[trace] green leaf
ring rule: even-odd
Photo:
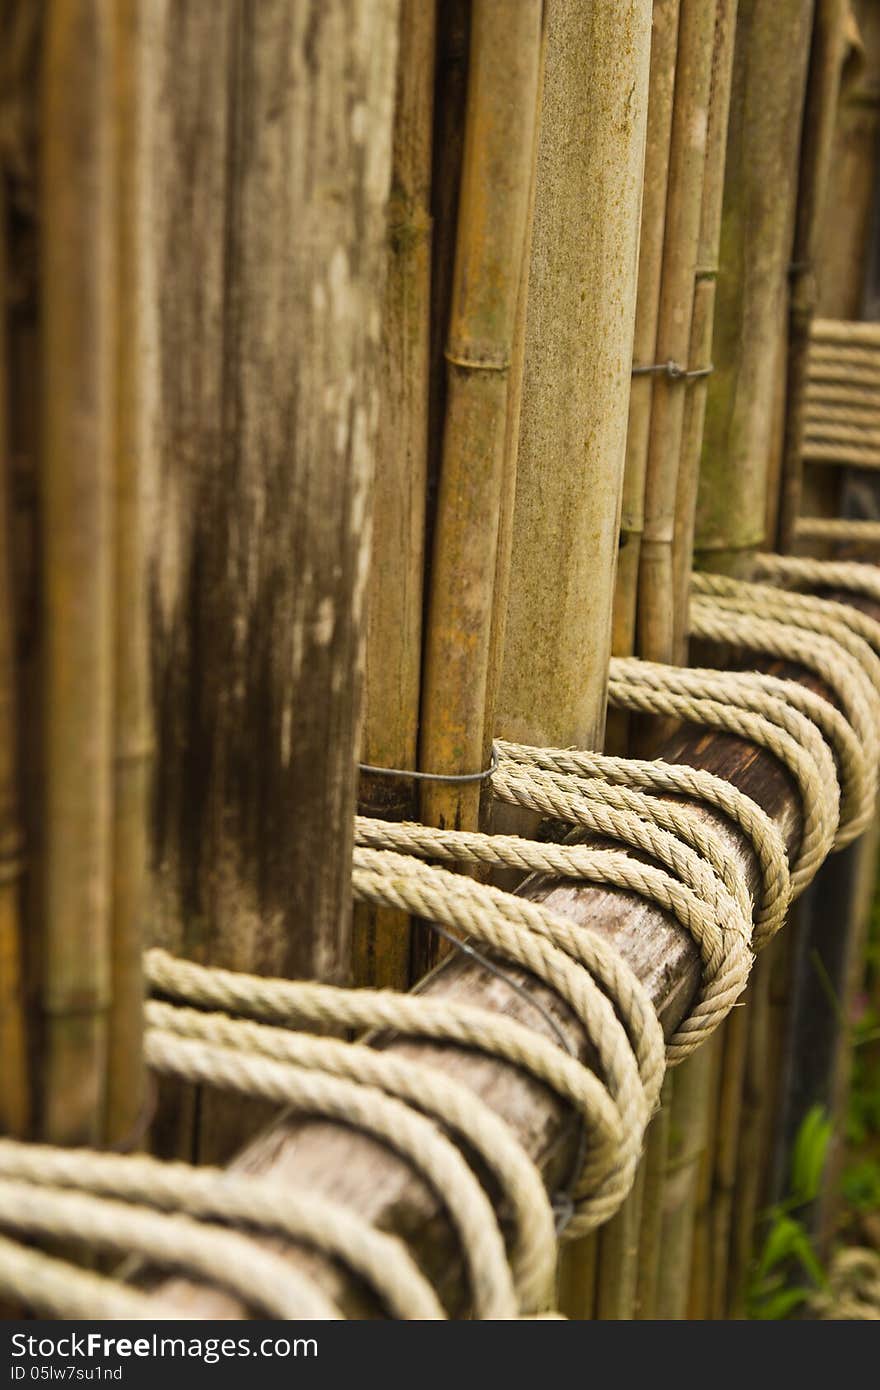
[[[796,1287],[782,1290],[754,1307],[752,1317],[762,1320],[781,1320],[787,1318],[794,1309],[803,1304],[810,1295],[810,1289]]]
[[[810,1108],[801,1124],[795,1141],[792,1160],[791,1183],[793,1194],[801,1203],[811,1202],[818,1196],[826,1160],[828,1147],[832,1134],[832,1126],[822,1105],[815,1105]]]
[[[777,1213],[765,1241],[756,1267],[755,1276],[757,1280],[764,1278],[775,1268],[794,1254],[803,1231],[799,1222],[781,1213]]]

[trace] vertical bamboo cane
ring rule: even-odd
[[[713,354],[713,330],[721,234],[722,212],[738,0],[718,0],[700,221],[700,226],[688,361],[696,365],[711,365]],[[693,557],[695,517],[707,398],[711,376],[694,379],[687,390],[677,491],[673,547],[674,617],[674,660],[684,663],[687,657],[686,617]]]
[[[679,0],[654,0],[653,11],[644,180],[639,251],[639,265],[633,351],[634,366],[648,366],[657,362],[657,331],[666,215],[669,156],[678,37]],[[612,649],[615,655],[631,655],[634,651],[639,562],[644,521],[645,485],[654,376],[649,373],[632,376],[621,512],[620,540],[614,601]]]
[[[43,430],[42,457],[45,624],[45,907],[43,1008],[45,1013],[43,1134],[52,1142],[87,1143],[99,1140],[104,1118],[107,1051],[107,1012],[111,982],[110,892],[113,645],[113,508],[112,485],[114,225],[110,107],[112,72],[110,9],[105,0],[52,0],[45,18],[42,99],[42,280]]]
[[[769,459],[773,448],[775,386],[784,348],[788,266],[794,221],[798,150],[813,7],[792,0],[780,5],[767,0],[740,0],[733,72],[713,350],[715,372],[708,386],[703,450],[696,505],[696,548],[701,562],[711,568],[734,569],[764,540]],[[748,1161],[741,1144],[738,1167],[745,1189],[737,1203],[737,1283],[744,1277],[743,1249],[750,1242],[757,1190],[758,1173],[741,1171],[746,1161],[754,1165],[760,1136],[759,1091],[765,1084],[757,1054],[748,1061],[747,1093],[754,1096],[754,1119],[743,1121],[754,1140]],[[751,989],[749,1029],[756,1039],[766,1034],[766,995],[758,982]],[[685,545],[677,574],[684,592],[690,568]],[[686,487],[679,497],[679,514],[690,506]],[[735,1077],[724,1078],[722,1092],[736,1085]],[[717,1249],[710,1257],[713,1268],[724,1258]],[[727,1062],[740,1064],[728,1048]]]
[[[116,81],[118,200],[118,392],[116,418],[115,542],[115,646],[112,880],[112,985],[109,1015],[106,1138],[114,1146],[134,1137],[145,1101],[142,1037],[143,994],[142,962],[146,872],[146,847],[151,738],[149,711],[145,512],[146,474],[154,455],[144,427],[145,344],[143,326],[143,264],[148,252],[143,233],[146,220],[143,179],[145,153],[141,123],[140,74],[143,60],[140,0],[126,0],[117,7]]]
[[[660,298],[679,22],[679,0],[654,0],[645,157],[633,354],[634,366],[650,366],[657,361],[657,333]],[[612,653],[631,656],[635,645],[639,568],[644,521],[645,487],[654,374],[634,372],[631,384],[621,511],[620,537],[613,609]],[[602,1319],[628,1319],[634,1315],[641,1267],[639,1229],[645,1198],[650,1202],[656,1194],[656,1172],[648,1181],[644,1165],[637,1174],[632,1193],[601,1235],[599,1258],[602,1267],[596,1316]],[[623,711],[609,711],[606,746],[626,750],[629,719]],[[665,1123],[657,1115],[646,1139],[646,1162]]]
[[[716,34],[716,6],[682,0],[679,21],[665,226],[655,358],[659,362],[672,361],[688,369],[694,282],[698,257]],[[686,383],[658,375],[653,388],[645,474],[644,523],[639,570],[637,646],[649,659],[670,660],[673,656],[675,592],[672,563],[676,494],[680,465],[687,389]],[[686,1264],[677,1270],[668,1268],[669,1252],[684,1251],[690,1242],[684,1230],[692,1225],[695,1204],[690,1188],[696,1180],[696,1169],[681,1173],[664,1200],[662,1282],[686,1286]],[[707,1082],[705,1069],[700,1064],[689,1063],[672,1081],[673,1113],[686,1118],[700,1112],[700,1097],[674,1099],[680,1089]],[[645,1226],[655,1231],[658,1215],[649,1207],[644,1213]],[[663,1178],[656,1176],[649,1193],[653,1202],[658,1199]],[[632,1300],[620,1314],[632,1317]],[[675,1197],[681,1198],[676,1211],[669,1209]],[[690,1147],[693,1137],[685,1133],[683,1142]],[[683,1230],[674,1230],[678,1220]]]
[[[265,0],[259,5],[149,5],[150,20],[158,26],[171,105],[155,92],[159,168],[152,198],[158,300],[159,474],[153,521],[151,642],[159,755],[153,845],[157,913],[162,940],[206,960],[263,973],[342,980],[350,971],[350,856],[355,802],[377,394],[374,388],[382,301],[386,203],[390,179],[398,7],[395,0]],[[251,1124],[244,1107],[204,1097],[201,1152],[220,1159]],[[180,240],[181,220],[204,233]]]
[[[0,1131],[21,1137],[28,1131],[30,1104],[23,969],[23,929],[21,891],[25,867],[23,830],[20,818],[17,755],[19,737],[16,682],[16,628],[11,555],[12,528],[9,489],[11,466],[9,447],[7,331],[7,211],[4,182],[0,184],[0,380],[0,1054],[4,1061],[0,1089]]]
[[[715,33],[716,4],[698,0],[682,0],[681,4],[660,303],[657,332],[657,356],[660,361],[672,361],[687,368],[705,366],[688,362],[695,280],[698,259]],[[639,573],[638,650],[646,659],[669,660],[673,654],[674,590],[672,574],[672,544],[685,407],[685,383],[659,375],[654,384],[645,488],[645,524]]]
[[[430,772],[471,774],[486,766],[493,731],[485,722],[499,523],[503,489],[509,376],[527,219],[541,47],[541,5],[538,0],[478,0],[473,9],[467,115],[450,328],[447,347],[448,379],[443,451],[432,556],[422,704],[421,766]],[[480,785],[426,784],[422,800],[422,816],[430,824],[472,828],[479,822]]]
[[[602,739],[613,582],[635,305],[635,270],[646,113],[650,8],[645,2],[610,8],[557,0],[546,8],[546,73],[538,154],[518,467],[512,525],[513,564],[496,726],[505,735],[546,743],[558,741],[596,746]],[[588,1240],[567,1253],[562,1276],[568,1308],[575,1317],[591,1316],[596,1242]],[[584,131],[582,142],[572,141],[571,130]]]
[[[779,498],[779,542],[781,550],[790,550],[801,497],[804,395],[806,387],[809,336],[818,294],[818,245],[828,187],[844,55],[848,0],[817,0],[804,119],[790,292],[786,417],[781,491],[771,485],[770,498]],[[768,532],[775,535],[776,525],[768,524]]]
[[[403,0],[401,11],[391,195],[388,217],[388,267],[382,327],[382,348],[371,570],[368,596],[362,758],[368,764],[405,769],[416,767],[420,672],[428,428],[428,379],[431,287],[431,239],[430,198],[435,29],[434,7],[415,0]],[[353,922],[353,973],[357,982],[405,989],[409,981],[409,934],[404,914],[359,903],[355,906]],[[415,820],[418,801],[413,783],[362,774],[358,802],[364,814]]]
[[[703,456],[698,490],[696,548],[703,562],[717,568],[733,568],[765,539],[765,499],[776,373],[784,342],[788,270],[793,230],[800,131],[813,4],[797,0],[740,0],[725,184],[721,251],[715,320],[714,371],[708,391]]]

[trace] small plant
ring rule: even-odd
[[[819,1288],[827,1283],[827,1275],[817,1256],[806,1226],[795,1214],[815,1201],[820,1191],[832,1130],[825,1108],[816,1104],[807,1113],[798,1130],[791,1160],[790,1195],[767,1212],[768,1230],[754,1267],[747,1295],[748,1317],[763,1320],[781,1320],[789,1317]]]

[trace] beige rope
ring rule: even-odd
[[[311,982],[279,980],[200,966],[155,948],[145,953],[145,972],[148,984],[169,998],[288,1026],[385,1030],[449,1042],[481,1051],[520,1068],[551,1089],[583,1117],[599,1173],[607,1170],[622,1139],[620,1120],[614,1103],[595,1074],[552,1042],[523,1025],[487,1009],[386,990],[350,989]]]
[[[577,929],[542,906],[397,854],[355,848],[353,879],[356,897],[382,905],[399,907],[477,938],[547,982],[572,1008],[596,1049],[604,1078],[618,1109],[622,1127],[622,1141],[615,1168],[590,1192],[583,1177],[575,1196],[579,1205],[567,1234],[575,1235],[594,1228],[616,1211],[631,1186],[645,1125],[659,1092],[664,1069],[662,1031],[646,994],[627,964],[597,934]],[[631,1034],[629,1038],[611,1003],[591,976],[594,967]]]
[[[833,845],[839,818],[839,791],[832,755],[812,722],[778,698],[769,695],[747,675],[727,673],[723,694],[720,684],[713,684],[713,698],[696,695],[699,680],[687,688],[688,673],[673,667],[626,659],[612,659],[609,682],[609,702],[620,707],[667,715],[701,725],[718,728],[765,747],[789,769],[800,790],[804,825],[798,854],[791,871],[792,892],[798,893],[810,882]]]
[[[0,1237],[0,1295],[22,1304],[34,1312],[64,1319],[101,1320],[142,1320],[154,1322],[162,1318],[186,1318],[186,1314],[162,1305],[160,1301],[129,1289],[115,1280],[96,1275],[68,1262]]]
[[[340,1040],[293,1033],[280,1028],[150,1001],[146,1007],[146,1021],[149,1028],[255,1054],[373,1087],[417,1107],[470,1144],[498,1182],[513,1215],[516,1234],[511,1262],[520,1307],[529,1312],[547,1307],[552,1297],[557,1251],[554,1218],[540,1174],[507,1125],[473,1092],[439,1073],[437,1069]]]
[[[200,1224],[182,1216],[142,1210],[114,1200],[7,1179],[0,1179],[0,1226],[7,1230],[61,1240],[86,1240],[89,1244],[125,1253],[135,1253],[166,1267],[181,1269],[224,1286],[272,1317],[329,1319],[341,1317],[337,1308],[307,1279],[278,1256],[240,1234]]]
[[[690,629],[696,635],[766,653],[796,662],[817,674],[833,691],[862,744],[866,771],[875,783],[880,744],[880,660],[865,640],[854,632],[844,620],[794,605],[787,622],[726,609],[721,601],[697,600],[690,605]]]
[[[517,1314],[517,1301],[501,1235],[490,1201],[456,1147],[440,1131],[434,1123],[401,1102],[373,1088],[320,1073],[311,1072],[258,1055],[214,1046],[151,1028],[145,1038],[146,1063],[161,1073],[270,1100],[300,1113],[309,1113],[360,1129],[407,1158],[445,1204],[456,1229],[471,1281],[474,1305],[479,1318],[514,1318]]]
[[[667,1062],[678,1063],[712,1032],[736,1001],[746,982],[748,955],[740,934],[727,962],[722,957],[715,975],[719,930],[710,910],[693,890],[673,876],[618,851],[575,846],[548,845],[511,836],[480,835],[476,832],[436,831],[438,853],[445,840],[449,855],[463,862],[488,863],[555,873],[634,892],[672,913],[699,945],[713,977],[667,1046]],[[499,925],[488,920],[500,908],[508,922],[520,923],[531,932],[547,935],[590,971],[614,1000],[629,1029],[631,1043],[639,1055],[643,1083],[653,1106],[662,1076],[651,1041],[649,1054],[646,1028],[657,1029],[656,1017],[644,990],[614,948],[596,933],[572,925],[541,905],[456,876],[445,875],[452,896],[447,904],[438,896],[435,906],[437,919],[467,931],[512,956],[561,992],[571,984],[567,978],[561,984],[551,981],[532,941],[505,941]],[[384,896],[369,898],[430,918],[420,886],[401,884],[388,888]],[[627,990],[637,987],[639,1025],[630,1021],[632,1005],[621,998],[621,967]],[[387,855],[407,873],[407,861],[400,856]],[[433,885],[424,875],[443,871],[423,869],[423,882],[429,893]],[[419,826],[417,839],[426,841]]]
[[[824,780],[827,820],[822,824],[828,832],[831,819],[836,814],[839,818],[836,832],[821,855],[851,842],[871,822],[874,804],[874,778],[856,734],[844,715],[825,698],[795,682],[756,672],[724,672],[707,668],[654,667],[642,662],[641,680],[658,689],[735,704],[737,708],[784,721],[783,726],[797,740],[806,738]],[[816,730],[836,755],[838,771],[816,734]],[[799,714],[817,728],[810,730],[796,719]],[[785,714],[785,710],[795,711],[795,717]],[[816,806],[817,819],[823,807]]]
[[[785,556],[762,552],[754,557],[753,568],[756,577],[767,578],[794,588],[807,587],[834,587],[880,602],[880,568],[871,564],[852,561],[829,561],[803,557]]]
[[[787,852],[781,833],[761,807],[731,783],[706,771],[663,761],[635,760],[576,750],[540,749],[498,740],[495,746],[501,759],[577,778],[600,778],[616,785],[634,785],[652,791],[690,797],[723,814],[741,831],[753,849],[761,876],[761,893],[755,916],[753,942],[757,949],[774,934],[784,921],[791,895]]]
[[[313,1192],[295,1192],[287,1185],[254,1176],[243,1177],[230,1171],[157,1160],[149,1157],[98,1153],[91,1150],[70,1150],[0,1139],[0,1177],[60,1188],[71,1188],[203,1219],[214,1219],[303,1242],[344,1263],[371,1287],[393,1316],[403,1319],[437,1319],[445,1316],[432,1289],[400,1241],[373,1228],[354,1212]],[[86,1310],[69,1316],[103,1316],[98,1305],[85,1303]],[[157,1317],[156,1303],[151,1300],[149,1316]],[[114,1295],[119,1286],[109,1281],[100,1281],[109,1284]],[[113,1318],[130,1314],[108,1313]],[[130,1294],[136,1305],[139,1296]]]
[[[711,829],[690,807],[677,803],[665,803],[631,788],[612,786],[599,779],[576,778],[502,761],[491,785],[498,798],[560,818],[653,856],[700,896],[715,914],[721,931],[732,930],[747,940],[751,939],[752,903],[742,867],[717,832]]]

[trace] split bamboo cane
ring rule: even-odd
[[[435,36],[434,6],[404,0],[401,9],[391,193],[388,214],[387,275],[383,317],[379,423],[377,439],[372,552],[366,623],[364,711],[361,757],[366,764],[402,769],[416,768],[421,651],[425,517],[427,482],[429,346],[431,290],[431,166]],[[353,974],[357,983],[403,989],[410,982],[408,919],[391,910],[358,903],[353,916]],[[357,798],[362,813],[400,819],[417,819],[415,783],[363,773]]]

